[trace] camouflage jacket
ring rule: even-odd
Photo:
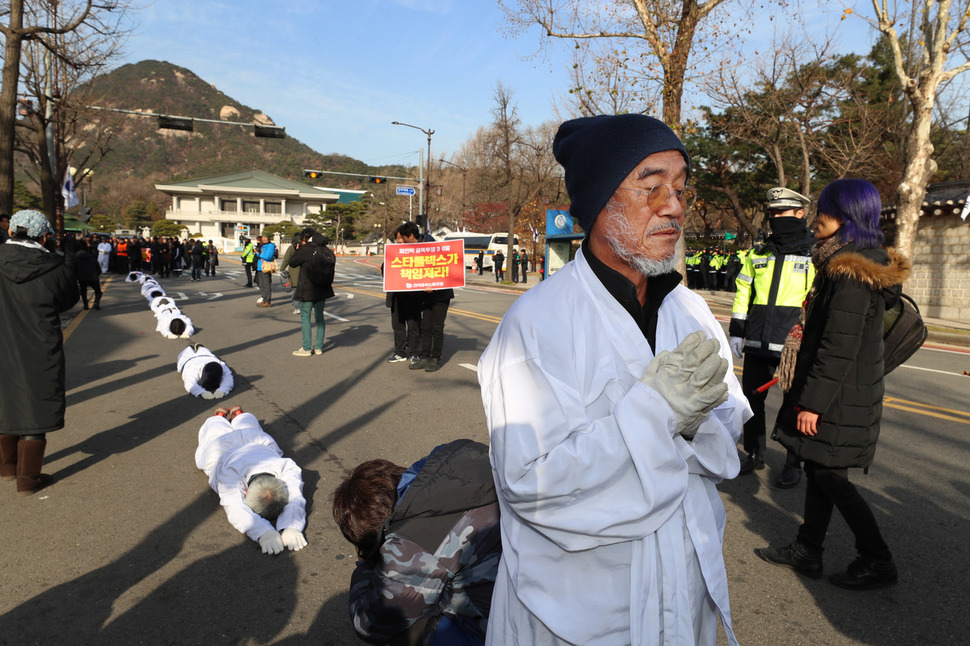
[[[427,458],[415,464],[403,478],[395,511],[384,525],[385,537],[376,562],[360,561],[352,577],[350,593],[350,612],[358,635],[368,642],[378,644],[483,644],[494,582],[501,554],[499,512],[486,446],[469,440],[459,440],[436,448]]]

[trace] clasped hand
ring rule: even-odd
[[[675,414],[677,424],[675,432],[691,440],[702,422],[712,410],[727,400],[727,385],[724,381],[728,365],[728,361],[718,355],[720,345],[716,340],[708,338],[701,330],[687,336],[674,351],[662,351],[648,365],[641,380],[665,399]]]

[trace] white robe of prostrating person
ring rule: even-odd
[[[207,348],[200,346],[197,350],[190,346],[186,348],[178,355],[177,368],[182,377],[185,389],[190,395],[198,397],[207,391],[198,384],[199,380],[202,376],[202,371],[206,364],[214,361],[219,363],[223,368],[221,383],[214,393],[216,398],[220,398],[232,391],[234,385],[232,373],[228,366],[220,360]]]
[[[158,323],[156,329],[159,333],[169,339],[183,338],[189,338],[194,334],[195,330],[191,320],[183,314],[176,308],[160,310],[156,315]],[[182,320],[186,326],[184,332],[180,335],[173,334],[171,330],[171,322],[177,319]]]
[[[166,294],[165,290],[161,286],[161,285],[154,281],[147,281],[142,285],[141,292],[142,296],[146,298],[149,302],[160,295],[164,295]],[[160,293],[155,296],[151,296],[152,292],[156,291]]]
[[[110,257],[112,250],[111,244],[107,242],[102,242],[97,245],[98,257],[97,255],[97,260],[103,274],[107,274],[109,270]]]
[[[131,272],[126,276],[125,281],[130,283],[135,282],[142,284],[144,283],[145,275],[141,272],[136,272]]]
[[[283,453],[273,438],[262,430],[256,417],[249,413],[240,413],[230,423],[222,416],[209,417],[199,431],[199,445],[195,454],[196,466],[204,471],[208,477],[210,487],[217,492],[231,525],[254,541],[266,532],[275,529],[281,533],[286,528],[301,532],[305,529],[305,501],[302,491],[303,485],[301,469],[293,460],[283,457]],[[288,502],[276,520],[275,526],[254,512],[244,501],[249,478],[262,473],[273,475],[285,483],[288,491]]]
[[[150,302],[150,308],[157,317],[159,311],[163,309],[178,309],[174,300],[168,295],[156,297]]]
[[[736,644],[731,625],[727,580],[722,551],[725,512],[715,484],[739,473],[737,441],[751,411],[733,371],[727,371],[728,399],[702,422],[692,442],[675,433],[677,417],[664,399],[640,380],[655,353],[634,320],[597,278],[580,250],[572,262],[522,296],[508,310],[479,362],[478,373],[490,434],[490,455],[500,500],[503,553],[490,610],[487,642],[496,645],[523,644],[715,644],[718,615],[726,627],[729,643]],[[659,309],[655,351],[674,350],[685,337],[699,329],[722,345],[719,354],[731,364],[731,351],[722,329],[702,299],[681,285],[668,294]]]

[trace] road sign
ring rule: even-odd
[[[416,191],[414,187],[402,186],[397,186],[396,189],[396,194],[403,196],[414,196]]]

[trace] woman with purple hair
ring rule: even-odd
[[[857,557],[843,573],[831,575],[829,581],[843,588],[860,589],[886,586],[897,582],[897,569],[868,504],[848,478],[848,468],[868,468],[872,463],[880,427],[883,393],[883,311],[894,304],[911,269],[909,261],[891,250],[884,250],[880,221],[881,199],[875,186],[862,179],[843,179],[831,183],[822,190],[818,203],[812,259],[818,273],[803,305],[799,324],[790,331],[780,358],[779,379],[785,394],[773,435],[805,462],[807,480],[804,517],[795,541],[786,547],[755,549],[756,554],[764,560],[814,578],[821,578],[823,545],[833,510],[837,508],[854,534]]]

